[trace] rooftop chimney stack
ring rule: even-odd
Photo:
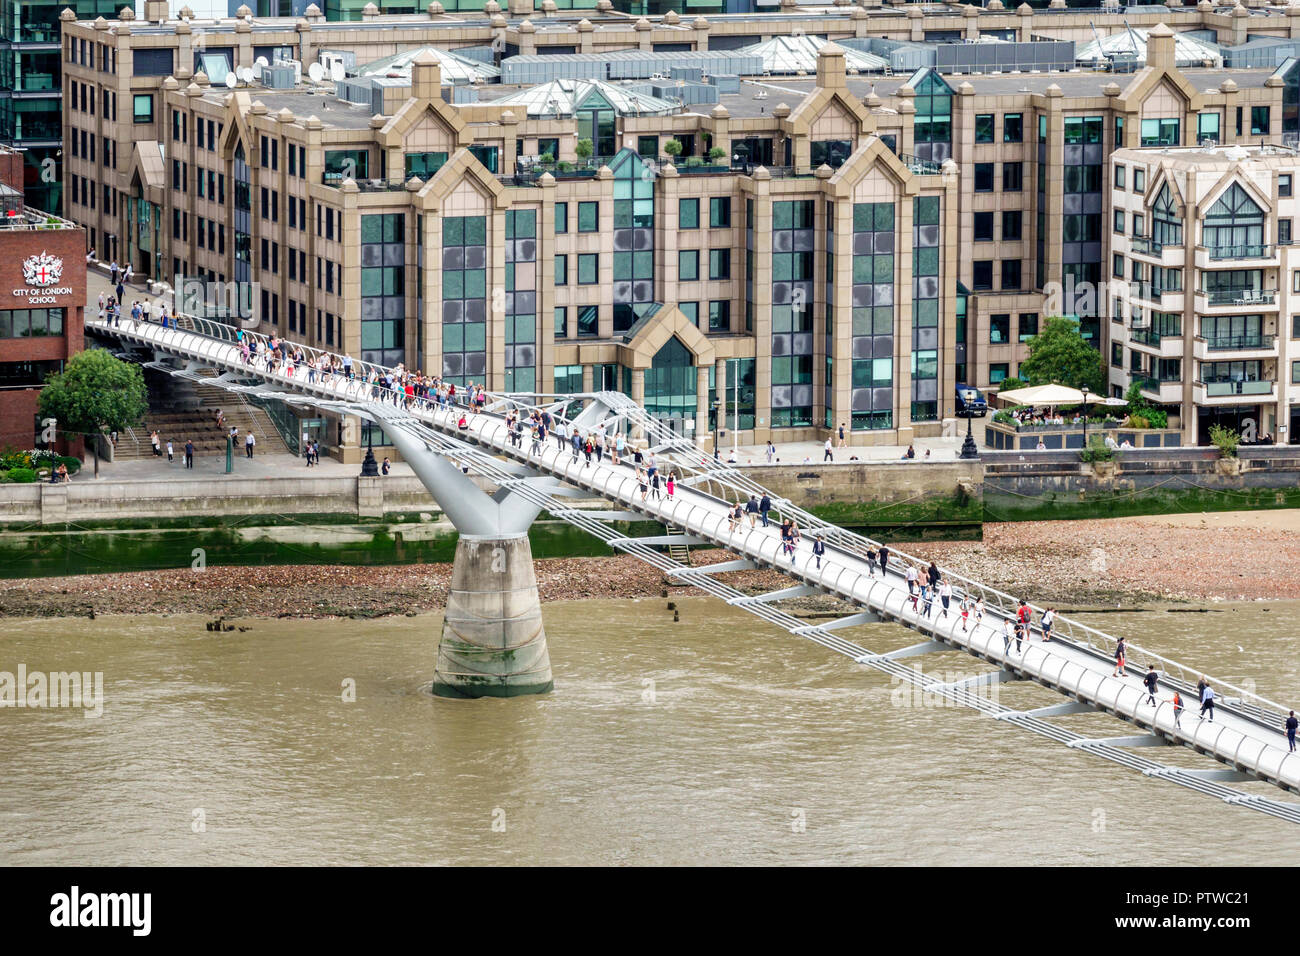
[[[1147,37],[1147,66],[1158,69],[1173,70],[1175,66],[1175,38],[1171,29],[1161,22],[1149,30]]]

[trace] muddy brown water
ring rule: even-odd
[[[662,600],[553,603],[544,608],[557,689],[547,697],[455,703],[427,696],[440,624],[437,616],[359,621],[251,620],[247,632],[208,633],[197,616],[0,621],[0,672],[101,671],[104,682],[103,715],[89,720],[77,709],[0,708],[0,861],[16,864],[742,863],[1293,864],[1300,862],[1296,827],[1159,782],[957,708],[919,697],[910,688],[708,598],[677,598],[679,624]],[[1259,692],[1287,704],[1300,703],[1300,604],[1211,605],[1211,613],[1111,613],[1090,621],[1230,681],[1254,680]],[[914,642],[913,633],[882,624],[845,633],[875,651]],[[982,668],[960,654],[921,658],[925,668],[961,678]],[[1029,707],[1061,699],[1043,688],[999,687],[1003,703]],[[1097,714],[1061,719],[1097,736],[1127,733],[1127,726]],[[1169,761],[1210,767],[1192,753],[1176,751]],[[1279,790],[1253,783],[1243,789],[1286,799]]]

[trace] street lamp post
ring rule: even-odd
[[[968,410],[966,414],[968,425],[967,433],[960,452],[959,457],[966,460],[978,458],[978,448],[973,438],[971,418],[973,417]]]
[[[715,460],[720,460],[718,444],[719,418],[721,401],[715,396],[711,402],[711,410],[713,414],[713,452]]]
[[[361,477],[379,477],[379,471],[377,463],[373,453],[373,431],[368,431],[368,446],[366,454],[362,464]]]
[[[1087,406],[1088,402],[1089,388],[1084,384],[1081,388],[1083,399],[1083,446],[1085,450],[1088,446],[1087,430],[1088,422],[1088,411]]]

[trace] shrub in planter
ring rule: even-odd
[[[37,481],[37,474],[32,468],[12,468],[8,470],[6,480],[12,483],[33,483]]]
[[[31,452],[10,448],[6,448],[0,454],[0,469],[25,468],[31,468],[33,461]]]
[[[1225,459],[1236,458],[1238,447],[1240,443],[1240,435],[1234,430],[1218,425],[1212,425],[1209,432],[1210,442],[1219,450],[1221,457]]]
[[[1094,435],[1089,438],[1088,446],[1080,451],[1081,460],[1087,463],[1108,462],[1117,458],[1117,451],[1108,447],[1105,443],[1103,438]]]

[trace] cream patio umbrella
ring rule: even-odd
[[[1084,395],[1080,390],[1056,384],[1033,386],[998,393],[997,397],[1014,405],[1054,406],[1069,405],[1078,405],[1084,403]]]

